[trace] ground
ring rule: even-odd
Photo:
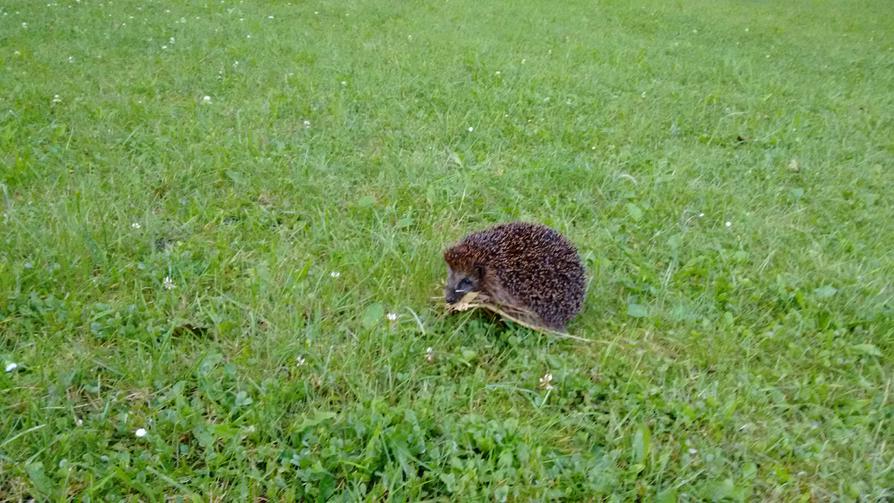
[[[894,256],[894,178],[894,12],[887,1],[742,1],[390,2],[178,2],[10,0],[0,5],[0,205],[0,429],[0,499],[163,500],[409,499],[882,500],[894,498]],[[470,231],[511,218],[538,221],[556,228],[578,245],[590,278],[585,309],[568,329],[591,342],[557,339],[476,312],[447,315],[438,300],[446,273],[440,252]]]

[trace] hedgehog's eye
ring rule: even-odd
[[[457,285],[456,292],[458,293],[467,292],[471,289],[472,285],[471,279],[465,276]]]

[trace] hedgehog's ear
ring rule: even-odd
[[[480,263],[475,263],[473,266],[473,272],[475,277],[480,280],[483,279],[484,275],[484,266]]]

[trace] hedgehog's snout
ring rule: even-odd
[[[445,299],[448,304],[455,304],[461,299],[463,294],[457,293],[457,291],[449,285],[445,287]]]
[[[458,280],[460,281],[451,281],[449,278],[445,290],[445,299],[448,304],[454,304],[461,300],[466,294],[476,289],[476,283],[470,278],[466,276]]]

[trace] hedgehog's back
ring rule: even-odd
[[[573,245],[559,233],[543,225],[523,222],[511,222],[469,235],[464,242],[481,251],[486,261],[487,283],[502,289],[520,304],[512,307],[530,310],[537,314],[548,328],[560,330],[581,310],[585,292],[585,272],[577,252]]]

